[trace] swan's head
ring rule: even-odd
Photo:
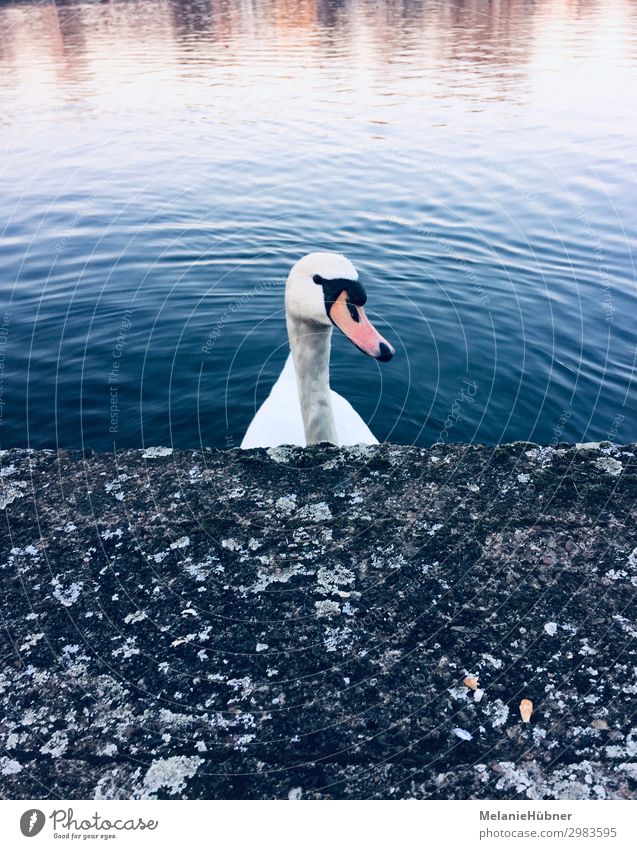
[[[367,298],[365,290],[352,263],[342,255],[333,253],[310,253],[293,265],[287,280],[285,297],[286,311],[290,317],[318,328],[335,326],[363,353],[383,362],[390,360],[395,352],[394,348],[381,336],[368,319],[363,308]]]

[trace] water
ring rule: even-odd
[[[72,2],[0,3],[1,296],[0,369],[2,446],[118,448],[162,444],[223,447],[237,443],[287,356],[281,286],[293,261],[313,249],[342,251],[356,264],[368,289],[370,315],[399,353],[383,366],[358,354],[344,339],[335,339],[331,384],[354,404],[379,438],[404,443],[586,440],[637,441],[635,366],[637,7],[631,0],[546,0],[403,2],[218,2],[206,1]]]

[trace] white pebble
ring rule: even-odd
[[[453,729],[453,733],[458,737],[463,740],[467,741],[471,741],[473,739],[471,733],[461,728],[457,727]]]

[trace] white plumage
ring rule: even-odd
[[[290,353],[282,370],[269,395],[258,410],[248,428],[241,444],[241,448],[272,447],[284,444],[306,446],[306,442],[292,354]],[[379,444],[377,440],[367,425],[347,400],[330,388],[330,395],[336,426],[339,445],[370,444]]]
[[[391,359],[395,351],[367,319],[363,307],[366,295],[353,265],[342,255],[329,253],[312,253],[295,264],[287,278],[285,298],[287,326],[291,352],[280,375],[267,398],[255,415],[241,444],[241,448],[272,447],[287,444],[303,446],[319,442],[329,442],[340,445],[379,444],[369,428],[347,400],[332,390],[329,385],[329,365],[332,328],[337,326],[360,351],[383,362]]]

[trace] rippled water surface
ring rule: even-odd
[[[287,356],[281,287],[292,262],[313,249],[342,251],[357,265],[368,290],[368,311],[399,352],[386,366],[363,357],[342,338],[334,340],[332,383],[364,415],[379,438],[404,443],[637,439],[635,412],[637,81],[637,5],[629,0],[446,0],[414,2],[148,0],[90,3],[72,2],[0,3],[1,298],[0,377],[3,446],[112,448],[154,444],[226,446],[237,443]]]

